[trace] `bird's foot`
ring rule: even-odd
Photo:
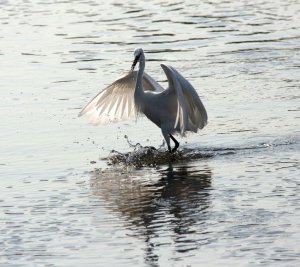
[[[178,147],[174,147],[170,152],[171,153],[175,153]]]
[[[170,146],[168,146],[168,150],[170,154],[172,154],[176,152],[179,146],[179,143],[175,143],[175,146],[172,150]]]

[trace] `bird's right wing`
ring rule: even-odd
[[[110,122],[115,122],[125,120],[129,118],[136,117],[137,111],[134,101],[134,92],[137,74],[137,71],[130,71],[130,72],[118,79],[110,85],[108,86],[92,99],[81,111],[78,116],[86,115],[88,118],[90,123],[97,125],[101,124],[102,125],[106,124]],[[160,92],[164,89],[147,74],[145,72],[143,75],[143,87],[145,91],[156,91]]]
[[[199,97],[196,91],[193,87],[175,68],[161,64],[162,67],[168,79],[169,83],[169,88],[175,91],[178,100],[178,104],[176,120],[174,127],[176,129],[179,125],[181,135],[184,135],[184,131],[190,131],[197,132],[198,129],[202,129],[207,123],[207,114],[206,110]]]

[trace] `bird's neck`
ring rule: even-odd
[[[145,67],[145,58],[143,54],[140,56],[139,63],[139,69],[137,75],[136,83],[135,87],[135,91],[134,95],[136,107],[139,110],[137,111],[142,111],[143,109],[143,102],[144,92],[142,84],[143,79],[143,75]]]
[[[142,83],[144,70],[145,68],[145,56],[143,54],[140,56],[139,63],[139,68],[137,76],[136,88],[134,89],[138,90],[141,90],[143,93]],[[140,85],[142,86],[139,86]]]

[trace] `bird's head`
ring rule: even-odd
[[[136,48],[134,51],[134,59],[131,69],[133,71],[137,63],[142,55],[144,55],[143,49],[141,48]]]

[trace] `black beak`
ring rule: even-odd
[[[131,67],[131,71],[133,71],[136,65],[139,60],[140,56],[138,56],[140,55],[136,56]]]

